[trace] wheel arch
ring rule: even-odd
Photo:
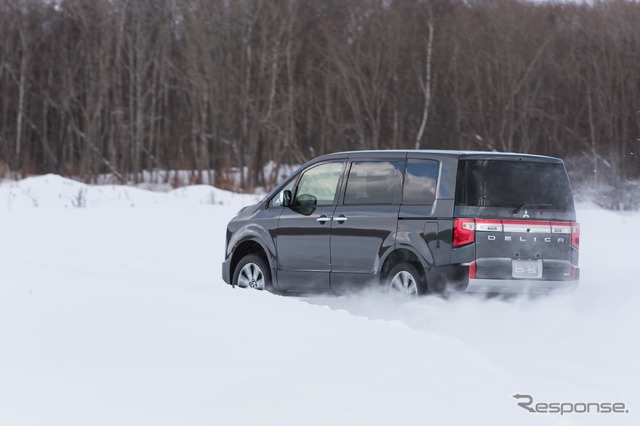
[[[260,241],[252,238],[248,238],[238,243],[232,254],[230,264],[230,276],[233,277],[236,269],[241,259],[250,254],[256,254],[268,265],[270,274],[273,282],[273,275],[274,266],[271,258],[267,254],[268,252]]]
[[[380,271],[380,282],[383,283],[387,278],[389,273],[394,267],[396,265],[400,263],[405,262],[412,264],[422,275],[425,285],[429,282],[428,275],[428,266],[424,260],[413,250],[409,247],[403,247],[398,247],[388,253],[386,257],[383,259]]]

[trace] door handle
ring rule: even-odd
[[[322,224],[326,223],[327,221],[331,221],[329,220],[331,219],[324,214],[322,215],[316,219],[316,221]]]
[[[348,218],[343,214],[342,214],[337,217],[334,217],[333,220],[336,221],[341,224],[348,220]]]

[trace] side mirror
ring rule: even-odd
[[[289,190],[284,190],[282,196],[281,206],[285,207],[289,207],[291,206],[292,198],[292,192]]]
[[[308,194],[301,194],[297,196],[295,204],[292,208],[297,212],[306,215],[310,215],[315,211],[317,203],[317,199],[315,196]]]
[[[300,194],[297,198],[296,204],[302,207],[308,208],[311,207],[315,207],[317,203],[317,199],[315,196],[308,194]]]

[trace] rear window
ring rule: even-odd
[[[492,207],[517,209],[523,207],[559,210],[573,210],[573,200],[568,177],[563,164],[527,161],[483,160],[463,160],[459,161],[456,195],[456,204],[463,206]]]

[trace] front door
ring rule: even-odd
[[[344,161],[333,161],[315,165],[304,171],[298,183],[290,208],[285,208],[281,214],[277,232],[278,283],[279,289],[295,291],[325,291],[330,289],[329,280],[331,268],[330,244],[332,219],[336,204],[338,187],[344,166]]]

